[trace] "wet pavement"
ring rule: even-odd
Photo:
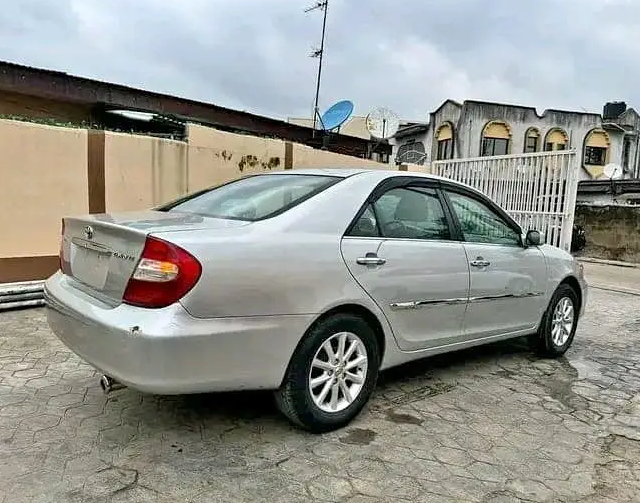
[[[634,266],[624,266],[613,267],[602,263],[584,262],[585,273],[594,286],[611,291],[617,291],[623,293],[632,293],[640,295],[640,266],[634,264]]]
[[[617,502],[640,501],[640,297],[593,288],[575,343],[565,358],[554,361],[534,358],[520,342],[496,345],[423,361],[385,373],[370,406],[346,429],[321,436],[306,434],[293,428],[277,414],[268,393],[221,394],[184,397],[155,397],[124,389],[104,398],[94,371],[70,353],[50,334],[41,309],[0,314],[0,503],[39,502],[347,502],[352,503],[387,502]]]

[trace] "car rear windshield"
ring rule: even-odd
[[[189,196],[158,209],[162,211],[171,211],[193,213],[217,218],[252,221],[262,220],[282,213],[340,181],[340,177],[320,175],[286,174],[267,174],[247,177],[210,189]]]

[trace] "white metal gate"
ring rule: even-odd
[[[526,154],[435,161],[431,165],[431,173],[467,184],[481,191],[498,203],[519,223],[524,230],[535,229],[541,232],[547,243],[570,251],[578,183],[578,167],[576,163],[577,156],[575,150],[569,150]]]

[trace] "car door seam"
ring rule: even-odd
[[[384,309],[359,281],[349,266],[343,250],[343,240],[346,238],[342,237],[340,241],[339,248],[340,255],[342,259],[348,274],[357,286],[372,303],[377,307],[380,312],[380,314],[384,319],[389,330],[399,349],[400,344],[389,319],[386,314]],[[375,251],[376,256],[385,239],[384,238],[380,238],[380,241]]]

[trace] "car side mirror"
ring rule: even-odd
[[[528,246],[538,246],[542,244],[542,240],[540,232],[536,230],[529,230],[526,235],[525,240],[525,245]]]

